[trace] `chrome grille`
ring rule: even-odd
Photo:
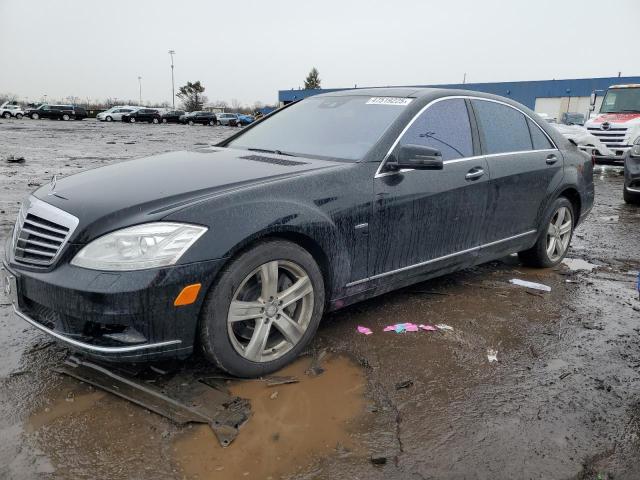
[[[14,230],[13,243],[13,256],[15,262],[32,266],[46,267],[52,265],[58,257],[67,241],[79,223],[77,218],[51,205],[32,197],[22,205]]]
[[[607,130],[603,130],[598,127],[588,127],[587,129],[591,134],[595,136],[603,143],[608,147],[614,147],[626,146],[625,138],[627,130],[627,127],[612,127]]]

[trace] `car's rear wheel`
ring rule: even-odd
[[[311,255],[298,245],[284,240],[269,240],[260,243],[237,257],[226,267],[218,280],[207,295],[200,320],[200,340],[205,356],[223,370],[240,377],[255,377],[278,370],[296,358],[309,342],[315,333],[324,309],[324,286],[321,271]]]
[[[109,122],[113,121],[113,118],[111,116],[107,116],[105,119],[105,121]]]
[[[70,120],[70,116],[67,114],[63,114],[62,117],[61,117],[63,121],[67,121]]]
[[[546,268],[556,265],[562,261],[568,250],[571,241],[575,223],[575,215],[573,206],[567,198],[563,197],[559,197],[552,205],[547,215],[541,232],[535,245],[531,249],[518,253],[519,257],[523,263],[530,266]]]
[[[34,113],[32,114],[31,115],[31,119],[32,119],[36,120],[40,118],[39,115],[40,114]]]
[[[136,121],[137,120],[133,117],[130,117],[129,120],[130,123],[135,123]]]
[[[194,125],[194,121],[193,120],[189,120],[188,123],[188,125],[192,126]]]
[[[2,116],[4,117],[2,118],[9,119],[11,116],[10,112],[4,112]]]
[[[211,119],[208,123],[209,126],[213,126],[214,125],[214,121],[212,120]]]
[[[623,197],[624,201],[628,204],[631,204],[640,205],[640,193],[633,192],[629,192],[626,187],[625,185],[623,188]]]
[[[162,123],[167,123],[167,119],[165,118],[163,118],[162,121]]]

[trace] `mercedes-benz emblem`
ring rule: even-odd
[[[605,122],[601,125],[601,129],[604,130],[609,130],[611,126],[609,122]]]

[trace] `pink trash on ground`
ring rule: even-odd
[[[396,327],[396,325],[388,325],[390,326],[386,326],[383,330],[384,332],[395,331]]]
[[[419,328],[426,331],[435,331],[439,330],[434,326],[429,324],[421,324],[420,323]]]
[[[409,332],[418,332],[419,330],[418,326],[412,323],[406,323],[404,326],[406,331]]]
[[[358,332],[365,335],[369,335],[373,334],[373,331],[370,329],[366,327],[362,326],[358,326],[357,329]]]

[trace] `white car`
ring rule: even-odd
[[[590,154],[607,157],[615,155],[615,152],[612,151],[595,136],[588,131],[585,127],[577,125],[570,125],[551,123],[551,125],[559,131],[566,138],[576,144],[578,148]]]
[[[104,121],[108,122],[115,121],[121,121],[123,115],[137,110],[142,107],[126,106],[114,106],[107,110],[96,115],[96,118],[100,121]]]
[[[9,104],[6,102],[0,106],[0,117],[7,119],[13,117],[19,119],[23,117],[25,113],[19,105]]]

